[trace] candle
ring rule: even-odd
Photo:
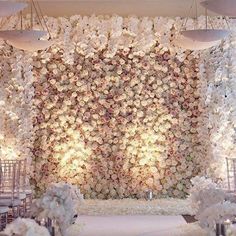
[[[231,224],[231,221],[228,219],[223,223],[227,224]]]
[[[44,226],[45,224],[45,219],[43,217],[40,222],[40,225]]]
[[[225,225],[223,224],[221,224],[221,234],[222,236],[226,236],[225,227]]]
[[[147,194],[146,198],[147,196],[147,200],[151,201],[153,197],[153,192],[150,190],[149,190],[145,193]]]
[[[152,191],[149,191],[149,200],[152,200],[153,196],[153,195]]]
[[[216,227],[216,236],[220,236],[220,226],[217,222]]]
[[[51,227],[52,223],[52,221],[49,217],[48,219],[48,226]]]
[[[54,236],[55,236],[55,229],[56,228],[52,227],[52,231],[51,235]]]

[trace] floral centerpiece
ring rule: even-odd
[[[39,220],[45,219],[49,218],[54,221],[58,227],[58,234],[65,235],[66,230],[74,223],[77,217],[77,207],[79,203],[83,200],[83,196],[77,187],[70,184],[65,183],[61,182],[62,183],[55,183],[50,185],[43,196],[39,199],[35,200],[32,207],[32,216],[37,218]]]
[[[234,221],[236,212],[236,205],[235,203],[231,203],[226,201],[227,202],[219,203],[215,204],[205,209],[199,216],[199,223],[202,228],[205,228],[212,232],[215,228],[215,226],[217,223],[222,224],[228,220],[233,221]]]
[[[193,186],[190,191],[190,195],[189,199],[196,215],[195,218],[199,220],[199,225],[204,229],[211,233],[215,232],[216,224],[223,225],[227,222],[226,231],[230,231],[230,235],[234,235],[233,227],[229,228],[229,223],[235,221],[236,211],[236,207],[235,198],[232,194],[228,193],[222,189],[210,178],[202,177],[197,176],[191,180]]]
[[[189,199],[191,203],[193,209],[197,219],[202,212],[209,207],[215,204],[224,202],[224,201],[227,197],[226,192],[221,189],[220,189],[216,183],[212,181],[212,179],[204,177],[197,176],[191,180],[193,186],[190,190],[190,194]]]
[[[8,236],[50,236],[49,232],[48,231],[45,227],[38,225],[34,220],[30,219],[25,219],[19,218],[17,219],[7,226],[3,233]]]

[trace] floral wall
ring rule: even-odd
[[[41,192],[50,182],[63,181],[79,185],[86,198],[109,198],[142,197],[148,189],[153,190],[155,196],[185,197],[190,185],[190,179],[197,175],[216,172],[217,168],[212,163],[216,164],[214,138],[222,121],[219,117],[213,120],[211,115],[215,109],[212,104],[214,100],[210,100],[211,94],[215,96],[211,87],[216,87],[212,78],[216,77],[215,70],[208,71],[206,59],[212,59],[217,68],[217,56],[223,51],[214,49],[215,57],[208,51],[202,56],[199,52],[185,51],[174,46],[173,41],[181,26],[183,20],[166,18],[138,18],[134,17],[124,18],[116,16],[83,17],[74,16],[69,19],[61,18],[46,18],[55,44],[45,52],[26,54],[2,43],[2,51],[11,51],[10,55],[1,54],[3,59],[1,70],[2,74],[0,82],[5,92],[0,95],[0,107],[5,110],[4,119],[0,121],[0,129],[4,142],[0,143],[2,150],[11,143],[8,139],[11,135],[7,128],[14,118],[14,126],[23,128],[12,133],[17,156],[26,156],[32,160],[32,182],[37,192]],[[12,110],[5,103],[10,102],[17,117],[7,117]],[[22,107],[12,103],[12,99],[20,99]],[[230,62],[231,55],[221,64],[221,68]],[[7,24],[16,25],[18,20],[12,18]],[[232,145],[233,130],[228,136]],[[18,94],[15,96],[8,96],[7,91]],[[187,26],[191,27],[194,22],[188,21]],[[19,144],[27,140],[25,147]],[[19,136],[24,129],[25,136]],[[205,22],[200,18],[200,26]],[[223,52],[228,53],[225,47]]]

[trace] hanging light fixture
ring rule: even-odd
[[[236,1],[234,0],[205,0],[207,1],[202,1],[200,4],[206,9],[221,15],[228,16],[236,16]]]
[[[6,1],[0,1],[0,17],[7,17],[13,15],[27,7],[27,4],[25,3],[16,2]]]
[[[191,30],[182,30],[180,31],[180,35],[176,40],[175,44],[186,49],[195,50],[201,50],[209,48],[213,46],[215,46],[221,42],[221,40],[228,36],[231,32],[229,30],[219,29],[210,28],[208,26],[208,20],[207,9],[205,12],[205,28],[203,29],[197,29],[195,28]],[[190,11],[194,6],[195,3],[195,24],[197,27],[198,23],[198,9],[197,2],[198,1],[194,0],[191,6]],[[187,19],[182,27],[182,28],[186,28],[187,23],[188,19]]]
[[[53,41],[43,40],[38,40],[33,39],[29,40],[7,40],[7,43],[19,49],[20,49],[33,52],[36,51],[40,50],[44,50],[51,46],[53,43]]]
[[[47,33],[46,31],[34,30],[3,30],[5,31],[0,31],[0,38],[4,39],[5,40],[21,40],[38,39],[42,37],[47,35]]]
[[[229,31],[228,30],[218,29],[200,29],[196,30],[186,30],[181,32],[182,35],[190,39],[201,42],[210,42],[222,40],[222,39],[227,37],[229,35]]]
[[[51,35],[47,26],[46,21],[44,17],[41,9],[38,2],[33,1],[35,0],[30,0],[31,13],[30,28],[28,29],[23,29],[23,15],[21,10],[20,15],[20,30],[8,30],[0,31],[0,38],[1,38],[7,41],[7,43],[14,47],[24,50],[29,51],[34,51],[43,50],[51,46],[53,42],[51,39]],[[37,17],[36,18],[39,24],[43,30],[34,30],[34,10],[35,12]],[[49,40],[42,40],[41,38],[45,36],[49,34]]]
[[[210,48],[219,44],[220,42],[220,41],[202,42],[196,41],[189,38],[185,37],[182,35],[179,36],[179,37],[175,39],[174,44],[175,45],[182,48],[190,50],[203,50],[209,48]]]

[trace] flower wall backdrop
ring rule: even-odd
[[[13,48],[8,56],[9,47],[2,43],[1,64],[1,82],[3,89],[0,96],[4,117],[0,122],[0,131],[3,136],[4,143],[1,143],[1,150],[10,146],[12,138],[16,155],[32,156],[34,169],[32,176],[32,182],[40,193],[51,182],[64,181],[78,185],[87,198],[108,198],[143,197],[147,189],[152,189],[155,195],[185,197],[191,184],[190,179],[194,176],[213,172],[216,152],[221,153],[221,147],[215,147],[214,139],[223,120],[218,116],[213,119],[214,103],[219,101],[210,99],[211,95],[218,96],[211,88],[216,76],[215,71],[206,71],[204,58],[212,58],[212,54],[204,53],[204,57],[198,52],[180,50],[173,45],[173,40],[181,26],[183,20],[166,18],[144,18],[109,16],[89,17],[74,16],[69,19],[61,18],[47,18],[51,32],[56,41],[54,46],[47,51],[31,54],[26,54]],[[213,50],[216,55],[212,60],[216,67],[219,59],[217,53],[229,53],[226,45],[232,45],[230,41],[222,45],[219,50]],[[17,24],[16,18],[11,18],[4,27]],[[221,69],[230,62],[230,55],[229,59],[221,60]],[[233,132],[227,135],[232,144]],[[17,104],[22,95],[22,107]],[[204,24],[203,18],[199,18],[200,26]],[[193,21],[188,21],[188,28],[193,25]],[[7,91],[16,95],[9,98]],[[9,126],[13,118],[15,127]],[[224,87],[219,90],[223,93]],[[12,128],[12,132],[7,129]]]

